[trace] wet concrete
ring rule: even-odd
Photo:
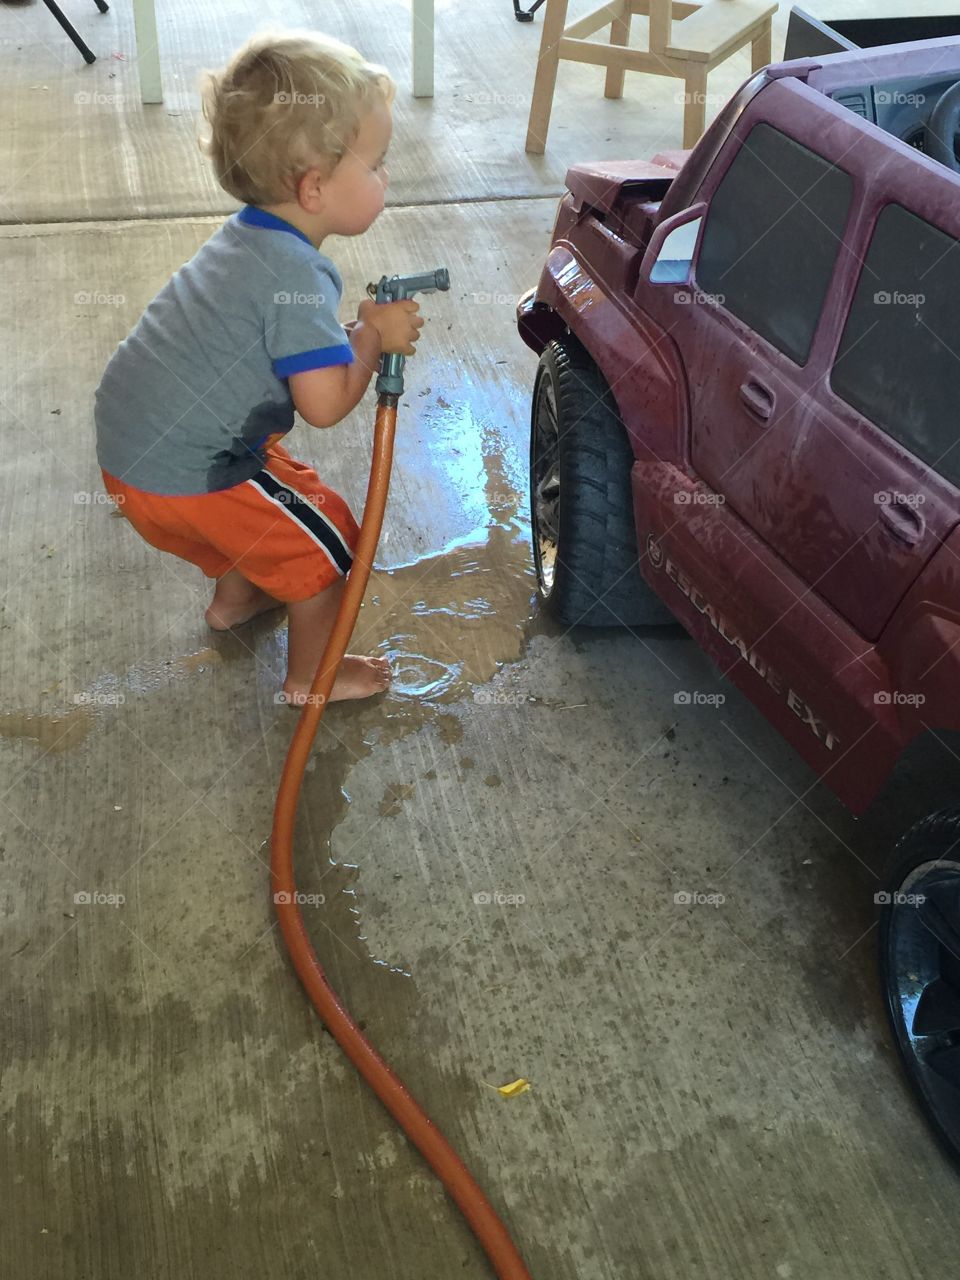
[[[535,279],[555,209],[549,198],[389,211],[364,239],[330,246],[355,302],[371,274],[449,264],[455,288],[423,306],[428,322],[399,413],[395,484],[355,647],[388,654],[398,675],[388,696],[328,710],[305,781],[295,847],[305,918],[330,977],[361,1024],[453,1140],[512,1227],[537,1280],[921,1280],[954,1272],[957,1182],[923,1128],[896,1068],[877,992],[873,893],[892,837],[954,785],[950,744],[918,744],[866,820],[852,820],[679,630],[568,632],[536,608],[524,495],[527,413],[534,363],[512,331],[512,297]],[[466,1227],[308,1008],[281,949],[269,898],[266,847],[276,781],[296,720],[276,699],[286,651],[282,616],[267,616],[232,636],[211,635],[202,624],[206,587],[199,573],[146,547],[99,501],[89,401],[105,359],[163,279],[218,225],[214,218],[2,228],[0,241],[17,318],[3,346],[0,610],[0,802],[4,1024],[0,1042],[0,1274],[22,1280],[306,1280],[319,1275],[364,1280],[480,1279],[491,1273]],[[298,430],[291,444],[361,509],[372,430],[370,399],[333,433]],[[722,705],[676,705],[679,690],[723,694]],[[73,303],[77,289],[126,299],[101,309]],[[530,1090],[506,1099],[495,1088],[523,1076]]]
[[[305,917],[330,976],[362,1024],[461,1149],[520,1238],[535,1277],[927,1277],[955,1252],[955,1181],[919,1124],[893,1064],[876,990],[870,926],[882,827],[907,816],[909,786],[873,824],[855,824],[733,689],[722,708],[676,706],[677,689],[722,690],[714,671],[680,631],[565,633],[537,613],[518,469],[524,423],[479,432],[457,474],[471,498],[449,545],[392,562],[388,542],[363,609],[360,640],[397,662],[398,686],[381,700],[331,707],[306,779],[296,849]],[[83,716],[84,736],[58,745],[4,733],[6,1032],[3,1038],[5,1273],[25,1277],[412,1277],[490,1274],[468,1231],[309,1011],[280,949],[268,898],[265,847],[274,784],[294,718],[273,700],[285,641],[276,615],[232,636],[204,636],[196,581],[176,609],[164,565],[102,511],[88,564],[91,611],[130,644],[131,663],[105,670],[97,648],[123,649],[106,631],[73,635],[49,583],[11,623],[6,689],[34,686],[47,723]],[[492,1087],[523,1076],[531,1090],[507,1100]],[[479,420],[490,388],[483,383],[472,406]],[[678,904],[681,892],[723,902]],[[393,530],[406,519],[393,499]]]

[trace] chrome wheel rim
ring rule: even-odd
[[[960,862],[934,859],[915,866],[888,900],[889,921],[886,934],[887,966],[887,1000],[899,1047],[926,1103],[949,1142],[960,1151]]]
[[[534,409],[531,457],[531,515],[536,566],[541,593],[546,596],[552,591],[555,578],[560,522],[560,480],[559,429],[554,385],[549,375],[543,374],[539,381]]]

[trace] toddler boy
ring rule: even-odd
[[[289,630],[285,697],[300,705],[308,692],[335,618],[359,528],[344,499],[279,444],[294,423],[294,410],[317,429],[334,426],[359,403],[384,351],[412,356],[422,323],[417,302],[360,303],[357,319],[342,327],[337,315],[343,284],[335,263],[318,251],[326,235],[361,235],[383,210],[395,85],[388,72],[337,40],[310,32],[264,33],[253,38],[204,87],[204,112],[211,134],[207,147],[222,187],[243,204],[163,287],[110,360],[95,395],[97,454],[106,487],[133,528],[150,544],[197,565],[217,583],[205,619],[217,631],[236,627],[260,613],[286,604]],[[367,697],[390,684],[390,667],[383,658],[346,655],[339,669],[330,700]]]

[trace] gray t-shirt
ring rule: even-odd
[[[263,444],[270,435],[291,430],[295,411],[286,378],[296,372],[354,361],[348,335],[337,317],[343,282],[334,263],[316,250],[306,236],[286,221],[250,205],[229,218],[159,292],[108,363],[96,392],[95,411],[98,462],[104,470],[136,488],[159,494],[193,495],[230,488],[254,476],[264,465]]]

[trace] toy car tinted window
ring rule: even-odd
[[[953,484],[960,485],[960,346],[957,307],[960,296],[960,246],[957,241],[899,205],[890,204],[880,213],[865,260],[831,377],[833,391]]]
[[[806,361],[841,242],[852,197],[852,180],[847,173],[770,126],[760,123],[751,130],[717,188],[710,203],[695,275],[699,287],[777,348],[802,366]]]

